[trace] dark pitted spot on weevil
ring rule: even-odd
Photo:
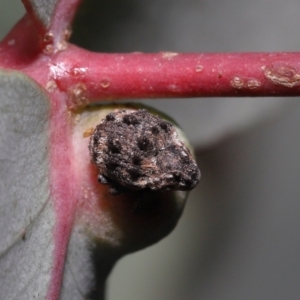
[[[151,129],[152,133],[155,135],[157,135],[159,133],[159,129],[158,126],[153,126]]]
[[[114,121],[115,119],[114,115],[111,113],[110,113],[106,116],[106,120],[109,121]]]
[[[128,125],[133,125],[135,126],[139,124],[139,120],[133,115],[131,114],[126,114],[128,115],[124,115],[123,120],[123,122],[127,124]]]
[[[92,162],[97,166],[99,172],[98,179],[99,183],[111,185],[110,191],[114,194],[122,193],[131,190],[139,191],[146,190],[154,191],[158,192],[168,190],[191,190],[198,184],[200,177],[200,171],[188,148],[179,140],[175,127],[170,123],[157,116],[150,114],[147,110],[143,109],[137,110],[123,109],[111,113],[106,116],[96,128],[90,139],[89,149]]]

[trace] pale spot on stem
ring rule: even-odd
[[[203,71],[204,67],[202,65],[198,65],[195,67],[195,71],[198,73],[201,73]]]
[[[178,53],[174,52],[162,52],[162,58],[165,59],[170,60],[179,55]]]
[[[104,89],[108,89],[110,85],[110,81],[107,79],[102,79],[100,82],[101,87]]]
[[[300,75],[295,68],[285,65],[280,65],[278,66],[273,65],[269,66],[262,66],[262,68],[261,68],[264,72],[265,77],[270,81],[275,84],[284,86],[290,88],[292,88],[299,85],[300,83]]]
[[[261,82],[255,79],[250,79],[249,81],[248,79],[247,86],[249,89],[255,89],[261,86]]]
[[[80,83],[71,89],[71,96],[73,103],[72,103],[70,108],[72,109],[86,106],[88,104],[88,100],[85,95],[86,90],[87,90],[86,86],[82,83]]]
[[[7,42],[8,46],[14,46],[16,42],[16,40],[14,39],[12,39]]]
[[[51,93],[55,91],[57,89],[57,85],[55,81],[53,80],[51,80],[47,82],[46,86],[46,90]]]
[[[234,88],[239,89],[246,88],[251,89],[255,89],[261,86],[261,82],[259,80],[255,79],[247,79],[238,77],[234,77],[230,82],[231,86]]]
[[[244,80],[239,77],[234,77],[230,82],[230,83],[233,88],[240,89],[244,87]]]

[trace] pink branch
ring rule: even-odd
[[[96,54],[71,46],[68,50],[60,53],[55,60],[57,65],[63,65],[67,68],[67,72],[62,72],[56,79],[57,84],[61,90],[79,87],[82,89],[81,94],[90,102],[102,99],[132,98],[171,97],[180,97],[257,96],[300,96],[300,53],[249,53],[181,54],[166,52],[155,54],[132,53],[128,54]]]
[[[67,92],[69,105],[74,108],[102,99],[136,98],[183,97],[218,97],[289,96],[300,96],[300,53],[223,53],[181,54],[169,52],[165,52],[154,54],[134,53],[128,54],[100,54],[91,52],[66,43],[62,49],[51,51],[47,53],[36,44],[36,38],[30,43],[25,43],[26,39],[30,40],[30,29],[24,34],[20,34],[22,28],[32,26],[25,17],[6,38],[0,46],[7,51],[0,51],[1,64],[4,66],[8,65],[12,68],[21,69],[41,84],[49,91],[53,91],[57,88],[63,93]],[[19,47],[11,46],[11,41]],[[38,55],[41,50],[44,54]]]
[[[83,106],[89,103],[103,99],[135,98],[184,97],[225,97],[282,96],[300,96],[300,53],[219,53],[181,54],[170,52],[164,52],[156,54],[133,53],[129,54],[99,54],[90,52],[67,43],[69,33],[67,27],[73,17],[80,0],[57,0],[50,24],[50,29],[41,36],[37,36],[32,22],[33,16],[31,11],[33,0],[23,0],[28,7],[29,15],[22,19],[1,43],[0,60],[0,65],[22,70],[46,88],[50,93],[56,90],[66,94],[70,107],[74,108]]]

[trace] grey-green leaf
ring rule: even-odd
[[[55,221],[54,212],[50,198],[48,177],[49,171],[48,138],[49,102],[46,95],[37,84],[26,76],[16,71],[0,71],[0,229],[0,299],[44,299],[48,291],[53,260],[53,251],[54,245],[52,236],[53,226]]]

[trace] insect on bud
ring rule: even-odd
[[[127,109],[121,109],[107,115],[96,128],[90,139],[89,148],[90,154],[92,161],[97,167],[99,172],[98,181],[103,184],[109,184],[111,187],[110,191],[115,194],[132,190],[138,191],[147,190],[155,191],[178,190],[188,191],[192,189],[198,184],[200,177],[200,171],[188,148],[179,139],[175,127],[170,123],[144,109],[137,110]]]

